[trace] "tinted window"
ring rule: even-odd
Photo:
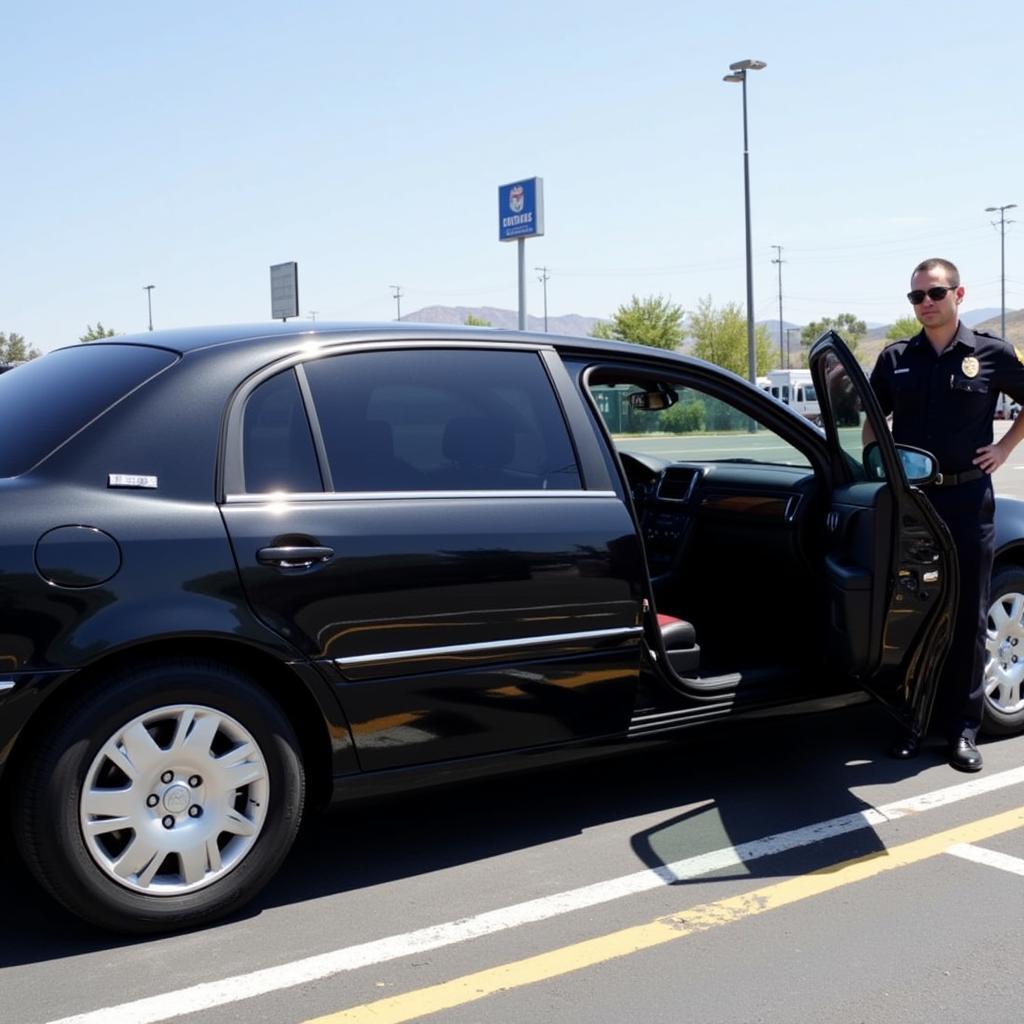
[[[321,491],[322,484],[309,425],[294,371],[289,370],[266,381],[253,392],[246,403],[243,432],[243,448],[245,491],[251,493],[286,492],[297,493]]]
[[[306,369],[326,447],[335,491],[580,489],[580,477],[564,420],[540,358],[534,353],[443,349],[356,353],[311,362]]]
[[[0,477],[15,476],[28,470],[84,426],[141,383],[176,360],[174,354],[160,349],[122,344],[108,345],[90,343],[49,353],[0,375]]]

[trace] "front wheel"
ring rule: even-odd
[[[221,917],[248,902],[274,874],[295,838],[303,809],[304,777],[294,732],[275,702],[238,672],[214,663],[177,661],[128,672],[85,694],[72,708],[65,708],[25,769],[15,804],[15,830],[26,862],[41,883],[72,912],[96,924],[119,931],[141,933],[186,928]]]
[[[989,735],[1013,735],[1024,731],[1024,619],[1024,571],[1013,566],[998,570],[993,576],[986,634],[986,660],[984,676],[985,706],[982,728]]]

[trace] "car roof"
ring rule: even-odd
[[[226,345],[264,346],[279,352],[293,338],[297,348],[321,337],[332,342],[378,340],[448,340],[516,342],[636,357],[640,355],[676,358],[688,362],[701,362],[674,352],[623,342],[580,336],[569,336],[486,327],[401,321],[381,322],[360,322],[298,321],[293,323],[273,322],[177,328],[108,337],[88,344],[143,345],[164,348],[181,354]]]
[[[570,336],[487,327],[402,321],[362,322],[299,321],[290,322],[271,322],[178,328],[116,336],[94,341],[88,345],[143,345],[162,348],[182,355],[224,347],[243,347],[256,363],[263,358],[274,359],[298,350],[320,339],[331,345],[372,341],[449,341],[513,343],[555,347],[565,354],[574,353],[629,360],[654,358],[682,364],[747,383],[745,379],[721,367],[679,352],[622,341],[601,339],[588,336]]]

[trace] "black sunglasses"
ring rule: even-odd
[[[921,304],[924,300],[926,296],[933,301],[938,302],[945,298],[948,292],[956,290],[960,286],[953,286],[947,287],[939,286],[935,286],[926,290],[916,289],[907,293],[907,297],[911,304],[916,305]]]

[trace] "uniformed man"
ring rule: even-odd
[[[999,338],[967,328],[958,318],[965,291],[955,264],[943,259],[927,259],[914,268],[908,298],[923,329],[912,338],[895,342],[881,351],[870,380],[884,412],[891,415],[895,441],[927,450],[937,458],[942,479],[927,488],[927,496],[950,530],[956,547],[960,579],[959,599],[951,645],[937,693],[933,722],[948,739],[950,765],[964,771],[980,771],[983,761],[975,743],[984,707],[985,642],[994,541],[992,475],[1024,437],[1024,419],[1018,418],[999,442],[993,443],[993,419],[1000,392],[1024,404],[1024,354]],[[896,743],[893,756],[908,758],[918,753],[919,738],[910,734]]]

